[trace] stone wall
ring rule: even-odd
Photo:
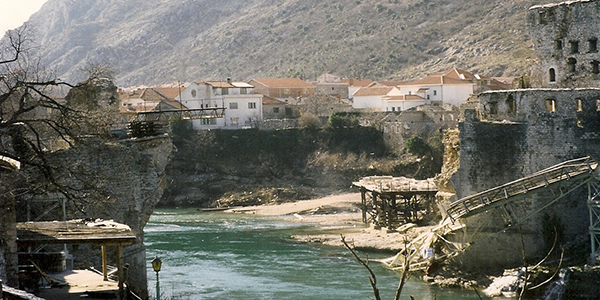
[[[460,136],[460,166],[450,181],[460,198],[518,179],[564,161],[590,155],[596,159],[600,159],[600,89],[591,88],[587,89],[533,89],[483,93],[479,95],[477,108],[464,110],[464,121],[459,124]],[[504,268],[522,265],[520,235],[516,229],[519,224],[525,239],[527,255],[531,258],[543,256],[544,242],[542,229],[549,216],[557,216],[564,227],[565,240],[572,243],[583,242],[588,238],[589,215],[586,191],[579,191],[569,195],[541,213],[515,225],[514,219],[523,219],[542,205],[545,201],[554,197],[549,191],[532,195],[503,209],[496,209],[465,219],[468,233],[454,238],[461,241],[476,241],[460,259],[465,268],[479,269],[483,266],[494,268]],[[505,233],[497,234],[507,226],[513,227]]]
[[[63,166],[64,170],[55,175],[60,184],[75,188],[77,199],[73,201],[67,201],[67,219],[87,218],[111,220],[129,225],[138,238],[136,244],[124,248],[124,263],[129,264],[128,280],[131,290],[143,298],[148,298],[146,271],[148,263],[143,242],[144,236],[143,229],[160,199],[166,186],[165,169],[174,148],[170,135],[163,136],[108,142],[102,139],[90,138],[82,141],[75,147],[53,153],[48,157],[52,163]],[[89,247],[79,247],[72,253],[75,261],[79,260],[99,264],[100,245]],[[50,220],[62,218],[62,212],[45,217]],[[109,263],[115,263],[114,257],[109,257]],[[60,195],[49,195],[49,198],[56,198]],[[31,217],[36,218],[36,211],[34,210]]]

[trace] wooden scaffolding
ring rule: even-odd
[[[359,182],[354,182],[353,185],[359,188],[361,192],[361,202],[362,218],[363,222],[367,224],[371,223],[379,227],[387,228],[393,230],[401,224],[418,222],[423,216],[429,212],[435,200],[435,196],[437,189],[432,179],[424,180],[417,180],[403,177],[381,176],[363,177]]]

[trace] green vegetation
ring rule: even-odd
[[[405,141],[405,145],[407,150],[411,153],[421,156],[426,154],[426,153],[430,152],[430,149],[428,145],[418,136],[413,136]]]

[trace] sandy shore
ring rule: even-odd
[[[413,228],[402,234],[374,228],[363,223],[360,207],[361,199],[360,193],[349,193],[347,194],[334,195],[312,200],[307,200],[277,205],[267,205],[237,208],[228,211],[234,213],[248,213],[267,216],[295,216],[294,221],[315,224],[321,227],[321,233],[313,235],[301,235],[293,236],[297,241],[318,243],[337,246],[343,246],[340,235],[344,235],[347,241],[352,242],[357,249],[396,252],[404,246],[404,241],[417,236],[426,229],[422,228]]]

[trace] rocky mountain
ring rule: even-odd
[[[345,77],[357,77],[377,79],[401,79],[414,78],[455,67],[490,76],[518,76],[527,73],[535,58],[526,28],[525,15],[531,5],[555,2],[550,0],[511,0],[495,1],[473,0],[227,0],[50,0],[26,23],[35,32],[34,39],[44,63],[57,73],[60,79],[76,82],[82,78],[85,64],[106,64],[114,69],[118,85],[124,86],[182,81],[234,78],[239,80],[271,76],[300,76],[312,80],[326,71]]]

